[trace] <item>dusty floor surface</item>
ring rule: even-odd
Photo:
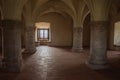
[[[10,73],[0,72],[0,80],[120,80],[120,52],[114,51],[108,51],[108,57],[109,63],[111,66],[110,68],[106,70],[102,70],[96,71],[91,69],[87,66],[86,66],[85,62],[87,61],[89,54],[89,50],[87,49],[80,53],[76,53],[71,51],[70,49],[66,48],[59,48],[44,46],[39,46],[41,47],[37,47],[37,52],[34,54],[23,54],[23,60],[24,64],[23,71],[20,73]]]

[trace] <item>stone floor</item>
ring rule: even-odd
[[[86,60],[87,61],[89,53],[89,51],[88,49],[84,51],[81,53],[75,53],[71,52],[71,50],[67,48],[57,48],[53,47],[41,46],[42,47],[37,47],[37,51],[36,53],[31,55],[29,54],[23,54],[23,60],[24,64],[23,71],[20,73],[6,73],[0,72],[0,80],[120,80],[120,52],[114,51],[108,51],[108,59],[111,66],[112,67],[106,70],[102,70],[96,71],[91,69],[85,65]]]

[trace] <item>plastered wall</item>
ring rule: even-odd
[[[50,13],[46,14],[40,17],[38,21],[41,22],[50,22],[51,24],[50,28],[51,26],[51,42],[48,44],[51,46],[72,46],[72,38],[73,40],[72,35],[73,33],[72,29],[73,31],[73,26],[71,18],[67,17],[69,18],[66,18],[63,16],[57,13]]]

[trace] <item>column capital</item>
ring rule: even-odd
[[[83,25],[74,25],[74,28],[79,27],[83,28]]]
[[[83,32],[83,28],[81,27],[75,27],[73,28],[75,33]]]
[[[108,25],[109,23],[109,21],[91,21],[90,24],[93,25]]]
[[[89,24],[91,24],[91,28],[96,28],[96,30],[98,30],[102,32],[103,31],[107,29],[109,24],[109,21],[93,21]]]

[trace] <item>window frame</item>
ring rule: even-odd
[[[49,28],[38,28],[37,31],[37,40],[40,41],[49,41],[49,35],[50,33],[49,32],[50,31]],[[43,30],[43,38],[40,37],[40,30]],[[48,35],[48,38],[45,38],[45,30],[47,30],[48,31],[47,37]]]

